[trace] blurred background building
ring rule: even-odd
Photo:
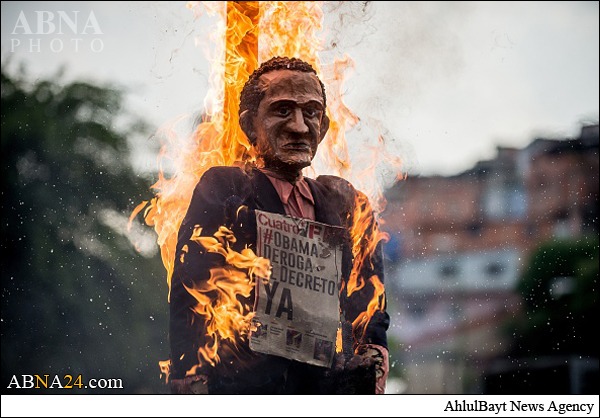
[[[523,149],[498,147],[496,159],[478,162],[472,169],[450,177],[433,176],[429,177],[410,176],[387,191],[388,206],[383,214],[384,228],[391,236],[386,248],[388,267],[386,279],[392,323],[390,337],[394,342],[391,354],[392,374],[403,380],[402,391],[409,393],[598,393],[598,367],[597,346],[591,332],[595,315],[598,269],[598,154],[599,130],[596,124],[582,127],[579,137],[559,139],[537,138]]]

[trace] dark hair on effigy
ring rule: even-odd
[[[285,69],[296,71],[312,73],[317,74],[315,69],[308,63],[298,58],[293,58],[276,56],[262,63],[250,76],[243,88],[240,97],[240,102],[239,115],[246,110],[248,110],[255,115],[259,105],[264,96],[264,92],[259,88],[258,81],[263,74],[273,71]],[[325,87],[322,81],[317,76],[322,90],[323,105],[326,107],[326,100]]]

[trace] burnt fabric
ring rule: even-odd
[[[187,212],[179,231],[170,298],[171,379],[182,379],[198,362],[198,348],[207,344],[203,319],[190,310],[197,302],[184,286],[194,287],[210,278],[210,268],[224,266],[225,260],[221,255],[207,252],[197,243],[189,241],[196,225],[202,228],[201,236],[212,236],[222,225],[232,230],[237,240],[232,249],[239,251],[248,246],[256,252],[256,229],[255,209],[285,215],[283,205],[273,185],[266,175],[255,169],[244,170],[237,167],[214,167],[205,172],[195,189]],[[371,386],[371,377],[363,375],[368,372],[357,370],[344,371],[309,365],[275,356],[252,352],[246,338],[234,345],[224,342],[219,345],[220,362],[214,366],[205,365],[195,371],[207,376],[209,393],[251,394],[298,393],[368,393],[370,389],[361,389],[361,385]],[[342,280],[346,281],[350,274],[353,262],[350,242],[349,227],[356,190],[345,180],[332,176],[320,176],[316,180],[305,178],[311,190],[315,205],[315,220],[329,225],[345,227],[348,232],[343,244]],[[384,311],[376,311],[365,332],[353,337],[354,351],[360,344],[375,344],[387,348],[386,332],[389,326],[389,315]],[[344,290],[339,298],[343,319],[351,322],[366,308],[373,295],[373,286],[369,283],[349,297]],[[376,274],[383,283],[383,262],[380,242],[376,251],[364,265],[361,275],[365,280]],[[251,310],[254,302],[254,294],[247,299],[239,298],[247,310]]]

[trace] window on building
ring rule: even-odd
[[[468,231],[471,236],[481,236],[482,228],[482,227],[481,223],[475,223],[475,222],[468,225]]]
[[[458,275],[459,271],[458,265],[454,262],[447,262],[442,264],[441,263],[439,270],[440,277],[443,279],[448,279],[456,277]]]
[[[497,278],[502,275],[505,269],[505,268],[504,264],[500,262],[495,261],[486,265],[485,270],[485,274],[487,278],[493,279]]]
[[[419,302],[411,302],[413,303],[408,303],[407,308],[409,315],[413,318],[417,319],[425,317],[426,312],[426,308],[424,304]]]
[[[490,219],[521,219],[525,217],[527,209],[526,193],[521,185],[509,183],[499,186],[491,187],[484,193],[483,200],[483,208],[486,217]]]

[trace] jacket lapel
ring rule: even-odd
[[[335,226],[340,226],[342,225],[339,213],[339,202],[332,198],[331,194],[326,195],[325,190],[319,183],[309,178],[305,178],[307,181],[311,190],[315,204],[315,221]],[[336,202],[338,206],[336,211]]]
[[[279,198],[277,192],[268,177],[257,169],[253,169],[252,174],[253,198],[255,204],[255,208],[261,210],[274,213],[285,214],[283,204]]]

